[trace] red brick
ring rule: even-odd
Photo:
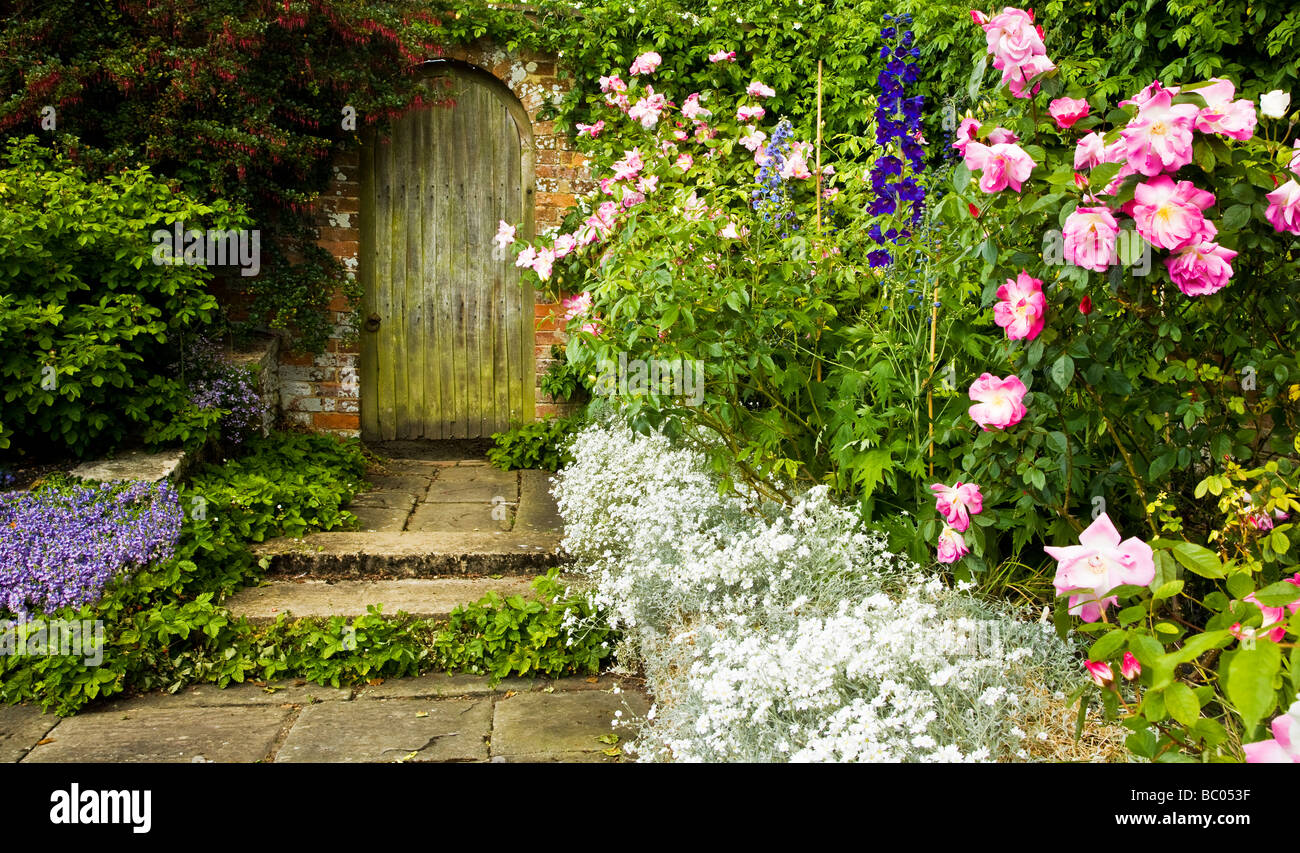
[[[355,430],[360,430],[360,415],[334,412],[318,412],[313,414],[312,420],[315,428],[320,429]]]
[[[354,242],[358,240],[359,230],[355,227],[343,228],[323,226],[319,228],[319,241]]]

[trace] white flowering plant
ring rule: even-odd
[[[1083,691],[1077,657],[1049,626],[1026,620],[1006,606],[986,603],[921,572],[912,561],[889,552],[882,534],[864,529],[856,512],[834,504],[824,486],[808,490],[789,507],[763,501],[753,492],[722,492],[699,447],[655,433],[641,436],[612,418],[580,431],[573,446],[574,461],[557,475],[555,492],[566,523],[565,544],[601,618],[624,634],[619,658],[641,663],[656,701],[631,747],[643,761],[969,761],[1026,759],[1043,698]]]

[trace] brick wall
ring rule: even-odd
[[[593,189],[582,154],[569,149],[567,138],[557,132],[552,122],[537,120],[548,100],[564,95],[566,84],[557,77],[554,59],[529,50],[508,52],[489,43],[449,49],[445,58],[463,61],[487,71],[507,85],[523,105],[533,125],[535,170],[534,221],[537,234],[558,225],[577,195]],[[313,355],[283,351],[280,358],[281,404],[286,421],[321,430],[353,435],[360,432],[359,352],[357,330],[348,325],[352,319],[345,296],[339,291],[330,303],[334,332],[323,354]],[[357,273],[359,244],[359,153],[351,150],[334,161],[332,180],[316,206],[320,245],[343,263],[350,278]],[[538,383],[551,362],[550,346],[562,340],[557,305],[542,302],[540,293],[534,310],[536,374]],[[561,412],[566,407],[542,394],[539,387],[535,388],[537,416],[541,417]]]

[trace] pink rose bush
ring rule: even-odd
[[[649,74],[655,71],[662,62],[661,56],[656,52],[651,51],[639,55],[633,62],[629,69],[629,73],[634,76],[644,74]]]

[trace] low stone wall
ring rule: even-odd
[[[280,337],[267,334],[257,336],[248,346],[230,354],[228,359],[236,366],[251,368],[255,371],[258,391],[264,405],[262,434],[267,436],[279,421],[281,402],[280,354]]]

